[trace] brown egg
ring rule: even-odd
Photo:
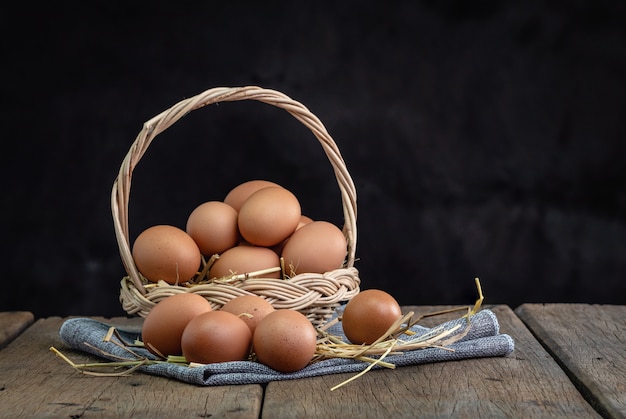
[[[342,324],[344,332],[349,341],[355,344],[371,344],[381,337],[402,315],[401,309],[394,297],[384,291],[376,289],[370,289],[362,291],[352,298],[345,306],[342,316]]]
[[[280,267],[280,261],[279,257],[275,252],[268,248],[248,245],[240,245],[227,250],[221,254],[213,264],[209,270],[209,278],[220,278],[230,276],[234,274],[242,274],[260,271],[270,268],[275,268]],[[280,271],[277,271],[263,275],[264,278],[280,278]]]
[[[317,341],[317,333],[314,327],[304,314],[294,310],[280,309],[268,314],[257,326],[253,338],[253,347],[258,361],[277,371],[286,373],[300,370],[308,365],[315,353]]]
[[[224,199],[224,202],[232,207],[236,210],[239,211],[245,200],[253,193],[262,188],[271,186],[275,187],[279,187],[281,186],[271,181],[263,180],[250,180],[239,185],[234,188],[228,193]]]
[[[155,305],[148,314],[145,319],[142,328],[142,340],[147,349],[156,354],[165,356],[182,354],[181,341],[183,331],[189,322],[196,316],[205,312],[211,311],[211,304],[203,297],[197,294],[189,293],[182,293],[170,296],[162,300]]]
[[[238,222],[239,231],[244,239],[250,243],[260,246],[271,247],[286,239],[295,231],[301,216],[301,206],[295,195],[286,189],[279,187],[266,187],[255,192],[246,200],[239,211]]]
[[[201,261],[201,254],[197,244],[186,232],[176,227],[168,225],[157,225],[144,230],[135,240],[132,251],[133,258],[138,269],[144,277],[153,282],[164,281],[170,284],[175,284],[185,282],[193,278],[199,269]]]
[[[232,206],[220,201],[210,201],[202,204],[195,208],[189,216],[186,225],[186,232],[194,239],[203,255],[208,256],[221,253],[237,244],[240,238],[238,230],[237,221],[238,213]]]
[[[255,295],[245,295],[243,296],[236,297],[224,304],[220,310],[229,312],[238,316],[248,325],[248,326],[253,334],[258,324],[266,315],[275,310],[273,306],[265,299]]]
[[[198,315],[189,322],[182,335],[181,342],[183,356],[187,361],[204,364],[222,362],[244,360],[248,358],[251,346],[252,334],[249,328],[242,319],[231,313],[223,311],[212,311]]]
[[[343,264],[347,251],[347,241],[342,231],[333,224],[325,221],[314,221],[303,226],[293,233],[284,246],[282,253],[287,273],[291,275],[303,273],[323,273],[340,268]]]

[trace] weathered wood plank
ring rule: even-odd
[[[268,383],[262,414],[263,418],[300,417],[519,417],[531,418],[558,417],[599,417],[576,389],[566,375],[509,308],[505,306],[489,307],[496,313],[501,325],[501,331],[512,336],[516,344],[515,352],[509,356],[437,363],[387,370],[371,371],[358,379],[332,392],[330,388],[350,378],[351,374],[332,375],[292,381]],[[404,307],[417,313],[433,312],[443,307]],[[433,325],[447,318],[458,317],[457,314],[428,319],[421,324]]]
[[[81,374],[70,367],[48,350],[53,345],[76,362],[93,362],[99,359],[65,347],[57,334],[63,318],[47,318],[38,320],[0,353],[0,404],[3,417],[82,417],[97,416],[145,418],[162,417],[209,417],[228,416],[246,418],[257,418],[260,413],[263,391],[261,385],[211,387],[201,387],[140,373],[125,377],[93,377]],[[119,326],[134,324],[139,327],[136,319],[115,318],[106,321]]]
[[[555,358],[589,402],[602,414],[607,417],[626,417],[626,306],[575,304],[524,304],[514,311],[523,320],[539,340]]]
[[[14,339],[35,321],[32,312],[22,311],[14,311],[12,312],[0,312],[0,349],[4,348],[8,343]]]

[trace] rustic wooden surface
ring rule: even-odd
[[[496,312],[502,331],[515,339],[515,350],[510,356],[435,363],[394,369],[372,371],[334,391],[329,389],[354,375],[342,374],[258,385],[203,387],[140,373],[125,377],[91,377],[76,372],[48,349],[54,345],[76,362],[97,361],[95,357],[64,347],[57,333],[65,318],[39,319],[0,351],[0,417],[161,417],[165,416],[266,418],[297,417],[564,417],[572,418],[624,417],[625,372],[624,351],[626,307],[577,305],[529,305],[514,310],[506,306],[485,306]],[[13,313],[0,313],[0,336],[9,336],[17,324]],[[114,325],[141,329],[141,318],[102,319]],[[421,324],[431,326],[461,315],[457,313],[422,320]],[[403,307],[419,314],[446,308],[439,307]],[[23,324],[29,325],[28,317],[17,316]],[[530,332],[522,318],[538,338]]]
[[[53,345],[76,362],[85,362],[97,359],[67,348],[59,339],[58,332],[64,318],[46,318],[37,321],[0,353],[0,416],[5,417],[92,417],[96,416],[145,418],[166,417],[222,417],[257,418],[260,414],[263,390],[260,385],[212,387],[197,387],[184,383],[139,373],[126,377],[93,377],[81,374],[64,363],[48,349]],[[114,325],[137,324],[137,319],[106,319]]]
[[[330,388],[350,378],[352,374],[333,375],[303,379],[291,382],[272,382],[267,385],[263,409],[263,418],[300,417],[444,417],[466,418],[487,417],[509,417],[542,418],[549,417],[599,417],[551,357],[534,338],[509,307],[496,305],[493,309],[501,325],[501,332],[511,335],[515,341],[515,351],[510,356],[435,363],[389,370],[371,371],[357,380],[330,393]],[[421,324],[432,325],[460,315],[456,313],[442,317],[431,318]],[[442,307],[405,307],[417,313],[432,312]]]
[[[516,308],[516,314],[525,322],[535,335],[559,363],[579,389],[596,409],[606,417],[626,417],[626,306],[574,304],[526,304]]]
[[[0,349],[4,348],[12,340],[33,323],[34,317],[32,313],[24,311],[17,311],[15,312],[0,312]]]

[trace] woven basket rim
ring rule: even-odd
[[[355,186],[338,147],[322,122],[303,104],[276,90],[263,88],[258,86],[244,86],[242,87],[214,87],[179,102],[145,122],[122,162],[117,176],[113,184],[111,195],[111,206],[114,228],[122,262],[130,280],[137,292],[143,295],[147,294],[143,279],[134,262],[131,249],[129,227],[129,206],[132,172],[154,139],[188,113],[212,104],[248,100],[258,101],[285,110],[310,130],[320,143],[333,169],[340,190],[344,217],[343,231],[348,245],[346,261],[342,269],[354,267],[357,237],[356,218],[357,214]]]

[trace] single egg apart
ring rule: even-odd
[[[244,321],[234,314],[224,311],[210,311],[197,316],[188,323],[183,332],[181,340],[182,353],[186,360],[190,362],[205,364],[223,362],[243,360],[247,359],[250,352],[252,337],[252,333]]]
[[[201,263],[201,254],[197,244],[184,230],[168,225],[156,225],[149,228],[140,233],[133,244],[132,253],[133,259],[139,271],[144,277],[152,282],[164,281],[170,284],[175,284],[188,281],[194,277],[198,271]]]
[[[202,254],[206,256],[210,256],[221,253],[228,249],[237,245],[240,239],[237,223],[238,213],[232,206],[220,201],[210,201],[197,206],[191,213],[188,218],[186,226],[186,231],[193,239],[197,244]]]
[[[255,245],[269,247],[276,245],[287,238],[296,230],[301,218],[301,206],[295,195],[283,187],[267,187],[259,190],[250,195],[240,208],[238,218],[238,227],[241,235],[248,242]]]
[[[260,189],[267,187],[281,187],[281,186],[273,182],[265,180],[251,180],[238,185],[229,192],[224,199],[224,202],[232,207],[236,210],[239,211],[245,200],[247,200],[250,195]]]
[[[286,373],[298,371],[308,365],[315,353],[317,341],[317,332],[312,324],[305,315],[295,310],[287,309],[279,309],[268,314],[257,326],[253,336],[253,348],[259,362],[277,371]]]
[[[372,344],[387,332],[388,330],[402,315],[401,308],[393,296],[384,291],[376,289],[368,289],[360,292],[356,295],[346,304],[341,318],[344,333],[350,342],[356,344]]]
[[[249,327],[253,334],[259,322],[264,319],[266,315],[274,311],[274,306],[265,299],[255,295],[243,295],[232,299],[222,306],[221,311],[226,311],[236,315],[242,319]]]
[[[191,320],[198,315],[212,310],[211,304],[203,297],[197,294],[189,293],[180,293],[167,297],[159,302],[153,307],[144,320],[142,328],[142,340],[146,348],[157,356],[182,355],[181,340],[184,329]]]

